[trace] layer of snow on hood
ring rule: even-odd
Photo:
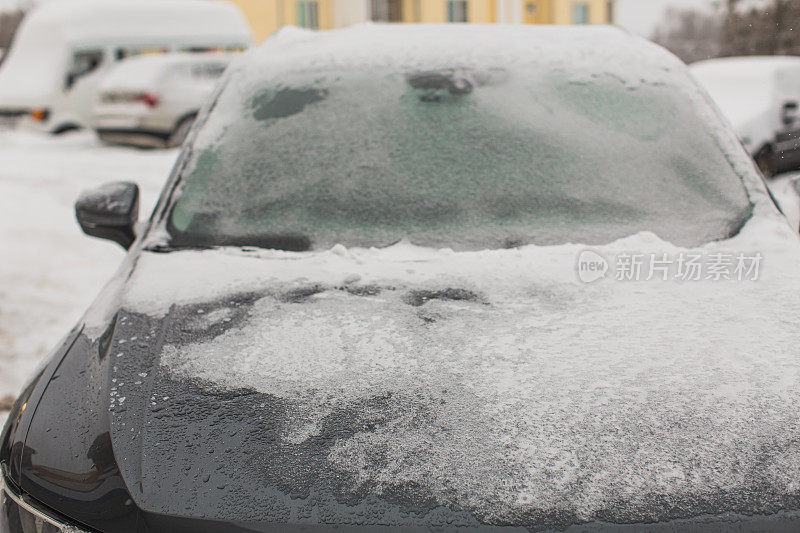
[[[232,388],[247,387],[294,402],[297,412],[283,432],[286,442],[301,442],[315,434],[322,419],[339,407],[356,411],[365,429],[335,442],[328,460],[351,478],[353,491],[364,485],[378,491],[407,482],[424,489],[441,503],[471,508],[486,520],[512,520],[522,512],[539,509],[571,510],[584,519],[618,501],[632,508],[646,505],[647,495],[662,494],[671,497],[713,495],[742,488],[753,475],[784,494],[800,492],[800,451],[794,444],[800,422],[800,372],[796,334],[800,320],[799,241],[784,222],[771,217],[757,217],[734,240],[706,245],[703,251],[761,252],[765,257],[761,279],[751,282],[601,282],[585,286],[576,280],[575,259],[584,246],[571,245],[464,253],[416,248],[404,243],[383,250],[347,250],[341,247],[318,253],[254,252],[250,258],[232,250],[143,254],[125,297],[125,308],[152,315],[164,315],[170,303],[224,302],[224,297],[243,292],[263,292],[245,321],[208,342],[164,347],[160,362],[178,379],[199,378]],[[645,232],[594,250],[608,257],[624,251],[677,253],[681,250]],[[412,289],[459,287],[479,296],[473,301],[435,299],[415,305],[406,298]],[[273,292],[313,284],[328,287],[300,303],[282,303]],[[374,296],[355,296],[333,287],[348,285],[393,287]],[[371,401],[380,398],[382,407],[376,411]]]

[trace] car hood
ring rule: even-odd
[[[763,254],[757,281],[616,281],[626,256],[651,253],[676,258],[687,252],[646,233],[590,251],[609,263],[605,279],[583,284],[575,268],[586,247],[568,245],[470,253],[422,249],[403,244],[381,250],[333,250],[310,254],[233,250],[142,253],[131,276],[114,291],[121,298],[95,308],[117,311],[97,375],[108,416],[109,439],[130,497],[144,512],[224,521],[353,524],[562,526],[587,522],[641,523],[727,513],[766,514],[800,507],[800,363],[796,338],[800,318],[797,238],[779,221],[763,221],[757,233],[750,224],[738,238],[694,251],[701,254]],[[86,335],[105,322],[89,314]]]

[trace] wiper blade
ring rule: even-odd
[[[214,240],[217,246],[257,247],[258,248],[288,251],[301,252],[310,250],[312,246],[312,241],[308,236],[301,234],[265,234],[242,237],[223,237]]]
[[[183,233],[178,236],[177,241],[164,245],[160,245],[156,248],[151,248],[152,251],[166,252],[189,249],[205,249],[223,247],[258,248],[297,252],[310,251],[314,242],[307,236],[302,234],[270,234],[243,236],[225,236],[195,235]]]

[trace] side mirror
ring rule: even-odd
[[[139,188],[135,183],[127,182],[116,182],[106,184],[94,189],[82,192],[75,204],[76,217],[84,233],[88,235],[116,242],[126,249],[130,247],[135,239],[134,227],[138,220],[139,202]]]
[[[783,123],[786,127],[792,127],[797,121],[800,116],[800,104],[795,101],[789,101],[784,103],[782,110],[781,118]]]

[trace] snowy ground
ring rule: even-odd
[[[74,218],[73,203],[80,191],[110,181],[128,180],[138,182],[142,190],[141,215],[148,216],[177,155],[177,151],[152,151],[102,146],[91,133],[84,132],[55,137],[16,132],[0,132],[0,409],[6,396],[15,396],[42,359],[74,324],[117,267],[123,256],[123,250],[113,243],[90,238],[82,234]],[[0,411],[0,420],[6,415]]]

